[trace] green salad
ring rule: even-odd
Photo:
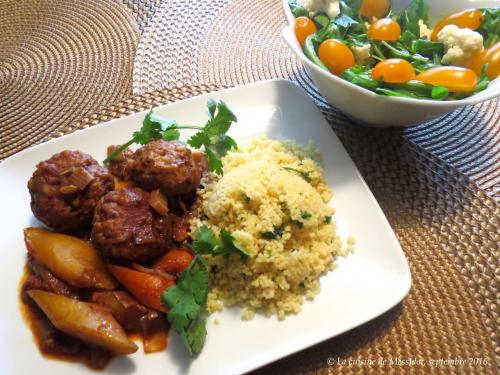
[[[500,73],[500,8],[469,9],[447,16],[432,27],[429,23],[429,4],[424,0],[414,0],[400,12],[393,11],[390,0],[289,0],[289,6],[295,18],[294,32],[307,57],[319,67],[352,83],[381,95],[419,99],[454,100],[463,98],[485,89]]]

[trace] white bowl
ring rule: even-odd
[[[283,9],[289,25],[282,30],[282,35],[287,43],[300,60],[318,87],[321,93],[330,104],[344,112],[349,116],[367,125],[378,127],[397,127],[415,125],[443,115],[457,108],[482,102],[491,99],[500,95],[500,77],[491,82],[486,90],[461,100],[439,101],[382,96],[340,78],[323,70],[310,61],[304,54],[300,45],[295,36],[293,28],[294,18],[289,8],[287,0],[283,0]],[[479,0],[428,0],[430,7],[430,20],[432,25],[440,19],[454,12],[471,8],[496,7],[500,6],[500,1],[496,0],[483,1]],[[392,0],[393,8],[400,10],[408,4],[410,0]]]

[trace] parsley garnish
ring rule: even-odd
[[[310,176],[310,172],[306,172],[302,171],[289,167],[283,167],[283,169],[297,174],[305,180],[306,182],[311,183],[312,180]]]
[[[213,230],[206,225],[202,225],[197,231],[195,235],[195,239],[191,245],[191,248],[198,254],[215,256],[222,255],[226,256],[230,254],[238,254],[245,261],[249,256],[248,252],[241,246],[237,243],[231,233],[223,228],[220,232],[218,239]]]
[[[206,309],[206,305],[208,290],[208,269],[203,259],[198,254],[188,267],[184,271],[178,279],[177,284],[165,290],[162,294],[162,303],[170,310],[167,314],[168,321],[179,335],[191,355],[195,355],[199,353],[203,347],[207,332],[205,327],[207,314]]]
[[[332,221],[332,217],[330,216],[325,216],[324,219],[324,223],[326,224],[330,224]]]
[[[302,219],[308,219],[312,217],[312,214],[310,212],[306,211],[300,211],[300,215]]]
[[[273,231],[269,231],[261,233],[262,238],[268,240],[273,240],[279,238],[283,235],[285,225],[280,225],[282,226],[273,226]]]
[[[110,161],[131,145],[135,143],[143,145],[149,143],[151,140],[160,139],[171,141],[180,139],[180,129],[193,129],[199,131],[188,139],[187,143],[191,146],[198,149],[204,146],[205,152],[205,158],[207,159],[210,170],[220,175],[223,175],[222,163],[220,159],[232,148],[237,149],[237,145],[233,138],[226,135],[232,123],[237,121],[236,117],[223,101],[217,102],[211,98],[207,103],[209,118],[204,127],[196,126],[180,126],[175,121],[163,118],[155,114],[151,111],[145,116],[142,126],[138,131],[134,132],[131,140],[121,146],[108,157],[104,160],[104,164],[108,165]]]

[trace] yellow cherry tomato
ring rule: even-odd
[[[374,80],[378,80],[391,83],[403,83],[416,78],[415,70],[412,65],[407,61],[402,59],[394,58],[382,61],[376,64],[372,71],[372,77]]]
[[[377,20],[372,24],[371,24],[368,30],[368,37],[373,40],[394,41],[399,40],[401,33],[401,29],[399,24],[395,21],[389,18],[385,18]]]
[[[306,39],[309,35],[313,34],[318,30],[313,20],[305,16],[296,18],[294,28],[295,34],[298,40],[302,47],[303,47]]]
[[[452,92],[470,92],[474,90],[477,84],[478,78],[474,71],[470,69],[450,66],[433,68],[416,75],[416,80],[429,84],[446,87]]]
[[[380,18],[384,17],[387,13],[390,5],[389,0],[363,0],[363,1],[359,10],[360,14],[365,17],[369,19],[373,17]]]
[[[500,75],[500,41],[485,51],[484,50],[474,56],[469,63],[468,67],[475,71],[476,75],[480,75],[485,64],[488,63],[488,67],[486,73],[489,79],[493,80]]]
[[[345,70],[355,65],[355,60],[354,56],[352,52],[346,45],[339,41],[334,39],[328,39],[321,43],[318,50],[318,54],[320,59],[329,69],[333,74],[338,75],[342,74]]]
[[[430,40],[435,41],[439,32],[447,25],[455,25],[461,28],[468,28],[472,30],[476,29],[481,25],[483,14],[480,10],[469,9],[451,15],[439,21],[434,28],[431,34]]]

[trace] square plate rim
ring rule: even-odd
[[[255,366],[238,367],[238,372],[247,372],[261,367],[342,334],[366,323],[378,317],[391,309],[403,300],[410,291],[412,284],[412,277],[407,259],[385,215],[349,154],[333,130],[328,124],[319,110],[305,91],[297,83],[284,79],[272,79],[223,89],[157,106],[151,106],[155,109],[164,109],[174,105],[180,105],[204,98],[208,98],[223,94],[238,95],[238,93],[257,88],[280,91],[280,90],[291,91],[300,97],[301,101],[312,107],[311,109],[318,112],[323,119],[324,123],[317,126],[326,124],[341,148],[341,152],[345,153],[350,163],[350,167],[359,179],[367,196],[373,203],[378,215],[389,233],[393,244],[396,248],[398,257],[404,259],[404,284],[397,286],[398,292],[391,304],[387,303],[384,307],[372,313],[372,317],[345,327],[337,333],[329,336],[310,339],[295,345],[272,355],[266,360]],[[40,148],[62,140],[80,136],[89,131],[122,121],[132,116],[148,113],[148,109],[117,118],[83,129],[79,129],[71,133],[29,147],[3,160],[0,164],[0,174],[9,169],[9,165],[21,159]],[[279,104],[275,103],[260,103],[264,104]]]

